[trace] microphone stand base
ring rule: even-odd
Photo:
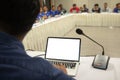
[[[108,56],[103,55],[99,54],[95,56],[92,64],[93,67],[99,69],[106,70],[108,66],[110,57]]]

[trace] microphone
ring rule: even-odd
[[[91,38],[85,34],[83,32],[81,29],[76,29],[76,33],[80,35],[82,35],[86,37],[98,45],[102,48],[102,55],[104,55],[104,47],[96,41]]]
[[[76,33],[80,35],[82,35],[86,37],[98,45],[102,48],[102,54],[100,55],[101,54],[96,55],[93,61],[92,66],[95,68],[106,70],[107,69],[110,57],[106,56],[104,56],[104,47],[96,41],[91,38],[85,34],[84,33],[81,29],[76,29]]]

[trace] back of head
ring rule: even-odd
[[[52,5],[51,8],[53,10],[55,10],[55,5]]]
[[[94,6],[99,6],[99,4],[95,4]]]
[[[63,7],[63,5],[61,4],[58,5],[61,7]]]
[[[73,7],[76,7],[76,4],[73,4]]]
[[[39,4],[39,0],[2,0],[0,3],[0,11],[1,9],[0,16],[0,30],[8,33],[9,34],[16,36],[24,34],[28,32],[31,28],[37,16],[37,15],[39,12],[40,5]]]
[[[86,8],[86,4],[84,4],[83,7]]]

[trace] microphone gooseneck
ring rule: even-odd
[[[104,47],[96,41],[91,38],[85,34],[83,32],[81,29],[76,29],[76,33],[80,35],[82,35],[86,37],[92,41],[100,46],[101,46],[101,47],[103,51],[102,50],[102,55],[104,55]]]

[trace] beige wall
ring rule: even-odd
[[[102,9],[103,5],[104,4],[102,3],[107,2],[110,8],[113,9],[115,7],[116,3],[120,2],[120,0],[53,0],[55,5],[58,6],[56,5],[63,4],[64,8],[66,8],[69,12],[69,10],[74,2],[75,3],[79,6],[79,7],[83,5],[84,4],[86,4],[90,10],[91,10],[91,9],[95,3],[98,3]]]

